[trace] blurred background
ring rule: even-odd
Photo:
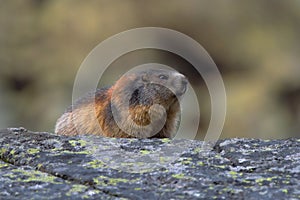
[[[235,1],[187,0],[159,1],[117,0],[113,1],[45,0],[7,1],[1,0],[0,13],[0,128],[15,127],[21,126],[34,131],[53,131],[56,120],[71,103],[73,83],[80,65],[91,50],[102,41],[115,34],[133,28],[150,26],[170,28],[182,32],[199,42],[208,52],[218,67],[223,77],[227,94],[227,117],[221,137],[247,137],[269,139],[295,137],[300,137],[300,36],[300,0],[274,1]],[[124,55],[113,63],[99,84],[104,85],[111,84],[130,67],[149,62],[157,62],[168,65],[187,75],[199,98],[201,113],[201,119],[198,139],[204,138],[201,134],[207,130],[210,118],[210,103],[207,89],[201,77],[193,77],[193,67],[180,57],[164,51],[150,50],[140,50]]]

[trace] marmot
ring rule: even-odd
[[[57,120],[55,128],[55,133],[65,135],[90,134],[102,135],[107,137],[138,138],[158,138],[173,137],[177,130],[180,118],[180,106],[179,101],[186,91],[188,82],[185,76],[174,70],[164,69],[153,69],[136,70],[123,75],[113,86],[98,89],[94,92],[91,92],[79,99],[65,111],[63,115]],[[152,106],[158,104],[162,107],[158,107]],[[165,123],[160,125],[156,122]],[[119,123],[115,123],[118,119]]]

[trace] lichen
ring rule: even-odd
[[[95,169],[104,167],[105,165],[105,163],[99,160],[95,160],[88,162],[87,165]]]
[[[69,142],[72,146],[76,147],[74,146],[86,146],[87,142],[84,140],[80,139],[78,140],[69,140]]]
[[[35,154],[39,152],[39,150],[38,149],[30,148],[27,150],[28,155],[29,154]]]
[[[173,174],[172,177],[177,179],[181,179],[185,178],[185,175],[181,173],[182,174]]]
[[[2,155],[6,153],[7,149],[5,148],[1,148],[0,151],[0,155]]]
[[[169,138],[164,138],[160,140],[164,143],[167,143],[171,141]]]
[[[76,184],[74,185],[73,185],[71,189],[66,193],[67,196],[78,195],[78,193],[81,193],[87,190],[87,186]]]
[[[58,184],[62,184],[59,182],[57,182],[54,180],[58,178],[54,176],[53,176],[37,171],[28,171],[20,169],[13,169],[12,172],[15,173],[22,175],[22,178],[18,177],[17,180],[19,182],[32,182],[36,181],[49,183]],[[23,177],[25,176],[26,178]]]
[[[151,152],[152,151],[144,150],[140,150],[140,153],[144,155],[146,154],[150,154]]]

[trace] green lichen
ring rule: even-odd
[[[233,176],[237,175],[237,172],[233,171],[230,171],[229,174]]]
[[[213,186],[209,186],[208,190],[209,189],[210,190],[214,190],[214,187]]]
[[[228,166],[224,165],[216,165],[215,167],[219,168],[224,169]]]
[[[244,174],[242,173],[238,173],[234,171],[229,171],[228,173],[231,177],[235,179],[236,178],[239,176],[242,176]]]
[[[183,160],[182,163],[184,165],[188,165],[192,164],[191,160],[192,160],[190,157],[189,159]]]
[[[37,171],[27,171],[20,169],[13,169],[12,171],[13,173],[22,174],[24,176],[26,176],[26,178],[22,177],[17,179],[18,182],[38,182],[36,181],[43,182],[56,184],[60,184],[60,182],[56,182],[55,179],[58,179],[54,176],[50,176],[41,172]]]
[[[43,166],[44,165],[40,163],[37,165],[37,169],[41,169]]]
[[[0,155],[2,155],[6,153],[7,149],[3,148],[1,148],[0,151]]]
[[[81,146],[86,146],[87,145],[87,141],[81,139],[77,141],[79,142]]]
[[[78,142],[77,140],[69,140],[68,142],[73,146],[77,146]]]
[[[10,151],[10,154],[13,155],[15,154],[15,150],[14,149]]]
[[[126,163],[123,162],[119,164],[123,167],[127,167],[130,168],[135,166],[135,163],[134,162],[130,162]]]
[[[287,185],[291,183],[290,182],[289,180],[284,180],[283,183]]]
[[[98,185],[100,181],[98,180],[100,179],[94,178],[93,177],[93,182],[97,185]]]
[[[115,186],[119,183],[127,183],[131,181],[137,181],[135,180],[131,180],[120,178],[112,178],[104,176],[100,176],[98,177],[93,179],[94,183],[98,185],[107,186]]]
[[[197,164],[197,165],[204,166],[204,163],[202,161],[198,161]]]
[[[185,175],[181,173],[182,174],[173,174],[172,177],[174,178],[181,179],[185,178]]]
[[[30,148],[27,150],[28,155],[29,154],[35,154],[39,152],[39,150],[38,149]]]
[[[67,196],[71,196],[76,194],[81,193],[87,190],[87,187],[83,185],[75,184],[77,185],[73,185],[71,189],[66,193]]]
[[[8,167],[10,165],[6,163],[2,163],[4,164],[0,164],[0,168],[4,167]]]
[[[226,187],[222,189],[222,191],[227,192],[229,192],[233,190],[229,188],[227,188]]]
[[[99,160],[94,160],[92,161],[87,163],[89,166],[95,169],[101,168],[105,166],[105,163]]]
[[[286,194],[288,193],[288,190],[286,189],[282,189],[281,191]]]
[[[162,142],[167,143],[171,141],[169,138],[165,138],[161,139]]]
[[[222,158],[221,155],[217,154],[213,157],[216,158]]]
[[[140,150],[140,153],[144,155],[146,154],[150,154],[152,152],[148,150]]]
[[[164,163],[169,159],[167,159],[164,157],[159,157],[159,161],[160,163]]]
[[[194,149],[195,154],[196,153],[200,153],[202,149],[198,147]]]
[[[86,146],[87,142],[85,140],[79,139],[81,140],[70,140],[68,141],[71,145],[75,147],[76,146]]]
[[[251,181],[244,179],[246,180],[242,180],[243,183],[247,183],[247,184],[251,183]]]
[[[272,182],[274,178],[275,179],[278,177],[268,177],[266,178],[260,178],[255,180],[256,183],[260,185],[263,185],[264,182]]]
[[[9,177],[10,179],[14,179],[18,176],[17,175],[12,173],[8,173],[1,176],[5,177]]]
[[[109,184],[111,185],[115,185],[121,182],[125,183],[129,182],[129,180],[120,178],[109,178]]]

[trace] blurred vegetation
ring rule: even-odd
[[[29,129],[43,131],[53,131],[55,122],[67,106],[71,104],[71,97],[73,82],[80,64],[91,50],[100,42],[113,35],[132,28],[150,26],[170,28],[186,34],[199,42],[210,54],[216,63],[223,76],[228,98],[227,117],[222,137],[244,137],[273,138],[300,137],[300,68],[299,64],[300,46],[300,1],[295,0],[277,1],[231,1],[191,0],[157,1],[117,0],[113,1],[45,0],[1,1],[0,16],[0,128],[23,126]],[[159,62],[172,66],[176,65],[178,70],[186,73],[194,87],[200,92],[199,98],[201,102],[201,132],[207,129],[210,117],[210,105],[207,90],[202,80],[193,79],[188,63],[174,55],[165,52],[146,50],[131,53],[122,57],[113,63],[103,84],[111,83],[128,67],[149,62]]]

